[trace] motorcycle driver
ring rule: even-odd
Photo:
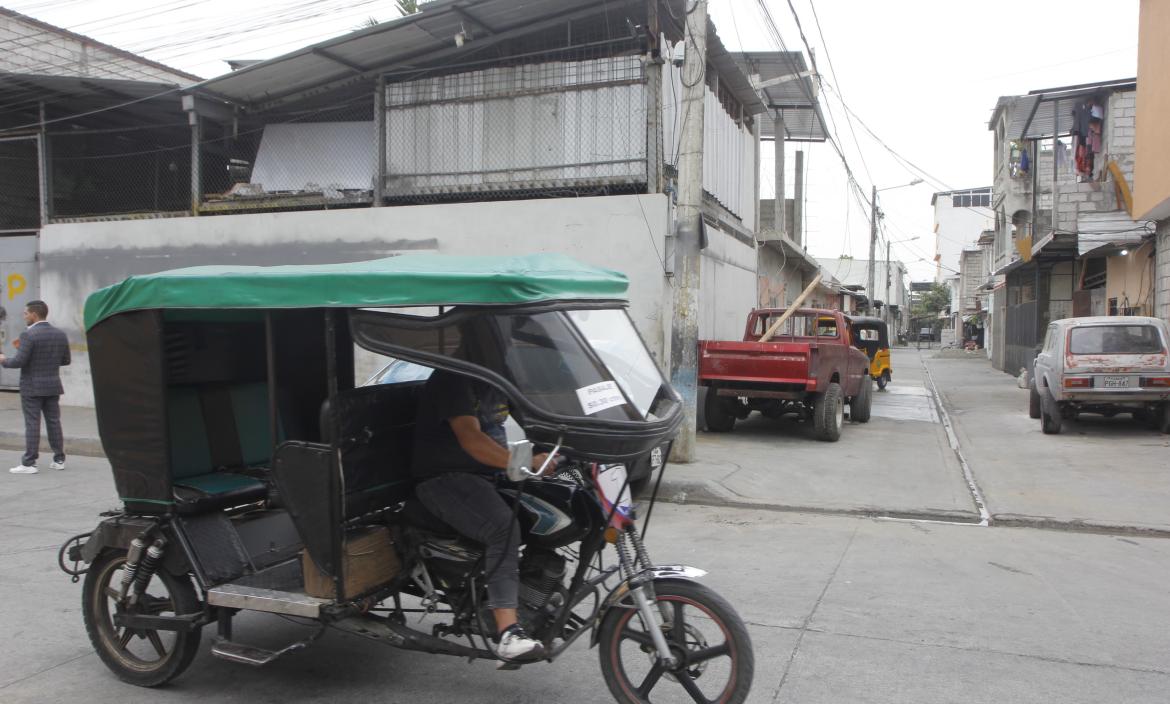
[[[509,414],[507,398],[492,385],[458,374],[437,370],[429,377],[417,412],[412,474],[416,481],[415,495],[426,508],[462,535],[485,546],[487,605],[493,612],[498,636],[496,654],[505,661],[530,661],[544,656],[543,644],[529,636],[517,622],[520,532],[514,513],[497,492],[493,478],[508,466],[509,456],[503,424]],[[538,469],[547,457],[547,452],[534,456],[533,469]]]

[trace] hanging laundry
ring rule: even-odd
[[[1030,161],[1027,149],[1021,149],[1019,164],[1019,171],[1021,175],[1029,173],[1030,167]]]

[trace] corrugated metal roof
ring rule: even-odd
[[[778,112],[784,120],[786,141],[825,141],[826,135],[823,117],[820,112],[815,81],[811,74],[802,77],[765,86],[760,91],[767,110]],[[740,71],[749,76],[756,75],[762,83],[800,74],[809,71],[802,52],[744,52],[735,55]],[[762,120],[761,137],[767,139],[775,139],[774,121]]]
[[[1072,130],[1072,110],[1075,102],[1089,96],[1136,89],[1136,79],[1125,79],[1112,81],[1032,91],[1028,95],[999,97],[988,128],[995,130],[997,118],[1005,110],[1009,111],[1005,138],[1010,140],[1021,139],[1036,139],[1067,134]]]
[[[420,12],[341,36],[199,83],[190,90],[260,111],[304,100],[348,86],[368,84],[380,74],[408,70],[445,61],[452,64],[488,58],[482,50],[501,42],[562,27],[565,22],[603,17],[616,28],[645,22],[646,6],[642,0],[437,0],[423,4]],[[715,66],[724,85],[732,91],[750,114],[758,114],[766,108],[708,23],[709,61]],[[681,39],[681,26],[673,17],[683,17],[686,0],[662,0],[665,10],[659,13],[663,32],[671,39]],[[462,33],[468,37],[462,46],[456,46],[455,35]]]

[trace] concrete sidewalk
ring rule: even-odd
[[[93,409],[66,405],[62,404],[61,411],[66,454],[100,457],[105,456],[99,437],[96,416]],[[19,393],[15,391],[0,391],[0,448],[19,451],[24,451],[24,422]],[[42,420],[41,435],[41,453],[43,457],[49,450]],[[19,453],[15,461],[19,463]]]

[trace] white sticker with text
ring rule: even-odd
[[[586,415],[591,415],[606,409],[625,404],[625,399],[617,384],[612,381],[605,381],[578,389],[576,392]]]

